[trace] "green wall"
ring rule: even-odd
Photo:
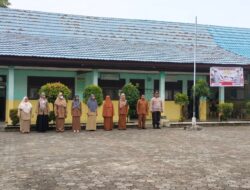
[[[57,76],[60,77],[75,77],[75,93],[79,95],[82,99],[83,89],[88,85],[93,84],[93,72],[91,71],[80,73],[73,71],[69,71],[47,70],[43,70],[15,69],[14,74],[15,78],[14,79],[15,82],[14,97],[15,100],[21,100],[27,93],[27,80],[28,76],[53,77]],[[141,79],[145,80],[146,98],[149,99],[152,97],[152,93],[154,88],[154,80],[159,80],[161,74],[157,73],[152,74],[144,73],[126,73],[123,72],[119,74],[121,79],[125,79],[126,83],[130,82],[130,79]],[[170,78],[173,80],[183,80],[183,92],[187,92],[187,87],[186,85],[188,80],[193,80],[193,74],[175,74],[167,73],[166,75],[167,79]],[[0,75],[4,75],[8,76],[8,69],[2,68],[0,70]],[[207,76],[199,76],[198,74],[197,79],[205,79]],[[101,72],[99,72],[100,77]],[[8,86],[8,80],[7,83]]]
[[[15,80],[14,98],[16,100],[20,100],[25,96],[27,95],[27,80],[29,76],[50,77],[57,77],[55,76],[62,77],[74,77],[76,76],[76,72],[70,71],[58,71],[32,70],[25,70],[15,69],[15,75],[14,82]]]

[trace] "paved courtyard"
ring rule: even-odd
[[[70,189],[74,190],[83,189],[100,190],[98,189],[113,190],[123,190],[128,189],[132,190],[177,189],[183,190],[206,189],[250,189],[250,127],[209,127],[199,131],[185,131],[181,129],[169,129],[165,128],[160,130],[149,129],[145,130],[129,129],[125,131],[114,130],[110,132],[99,130],[95,132],[83,132],[79,134],[73,134],[70,130],[60,135],[52,131],[44,134],[33,132],[28,135],[23,135],[16,132],[0,132],[0,190],[26,190],[30,189],[39,190],[59,190]]]

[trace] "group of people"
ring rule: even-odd
[[[163,112],[163,103],[159,96],[159,92],[155,92],[153,97],[151,100],[150,105],[143,94],[137,103],[136,109],[138,116],[138,129],[146,129],[145,125],[147,116],[150,108],[152,114],[153,128],[158,129],[160,128],[160,122],[161,112]],[[44,132],[48,129],[49,125],[49,113],[50,113],[48,100],[47,99],[45,93],[41,93],[37,104],[35,113],[37,114],[36,126],[37,132]],[[57,97],[54,103],[54,110],[56,126],[56,132],[64,132],[65,127],[65,120],[68,114],[67,111],[67,102],[62,93],[60,92]],[[20,133],[29,133],[30,129],[32,114],[32,105],[29,101],[28,97],[26,95],[21,102],[18,107],[18,113],[20,120]],[[98,110],[98,104],[94,94],[91,94],[90,98],[88,99],[87,104],[88,109],[87,116],[86,130],[91,131],[96,131],[96,119],[98,115],[97,108]],[[72,125],[72,129],[74,133],[79,133],[81,129],[81,124],[80,119],[82,115],[82,104],[78,95],[76,95],[73,100],[71,107]],[[111,100],[110,96],[106,96],[103,106],[102,115],[104,119],[104,130],[108,131],[113,129],[113,118],[115,113],[114,110],[114,106]],[[118,105],[118,114],[119,118],[118,123],[118,130],[126,130],[127,114],[128,116],[129,106],[128,102],[126,99],[126,95],[122,92]]]

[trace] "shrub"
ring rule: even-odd
[[[228,118],[230,118],[232,114],[233,110],[233,103],[223,103],[219,104],[219,111],[221,120],[228,120]]]
[[[246,102],[246,113],[249,114],[250,114],[250,101]]]
[[[49,113],[48,120],[49,122],[53,121],[54,123],[56,119],[54,111],[50,111]]]
[[[9,112],[9,116],[12,122],[12,125],[15,126],[19,123],[18,110],[19,109],[11,109]]]
[[[180,121],[184,121],[186,118],[185,110],[185,106],[189,104],[189,100],[187,95],[183,93],[176,93],[174,99],[176,104],[179,104],[181,106],[180,117]]]
[[[49,103],[55,104],[54,103],[60,91],[61,92],[62,92],[64,97],[65,97],[66,101],[67,100],[70,98],[71,94],[71,90],[65,85],[59,82],[55,82],[57,83],[48,83],[44,85],[40,88],[39,93],[43,92],[45,93]]]
[[[129,111],[128,115],[132,118],[136,118],[137,116],[136,108],[137,102],[139,98],[140,94],[138,89],[137,88],[137,87],[130,83],[126,84],[122,89],[122,94],[123,92],[126,96],[127,102],[128,100],[129,107]]]
[[[90,85],[88,86],[84,89],[83,96],[83,100],[86,105],[89,98],[90,98],[91,94],[94,94],[96,98],[98,105],[99,106],[101,106],[103,102],[103,94],[102,89],[98,86],[94,85]]]

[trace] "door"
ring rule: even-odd
[[[6,103],[6,77],[4,76],[0,76],[0,121],[5,121],[5,117]]]

